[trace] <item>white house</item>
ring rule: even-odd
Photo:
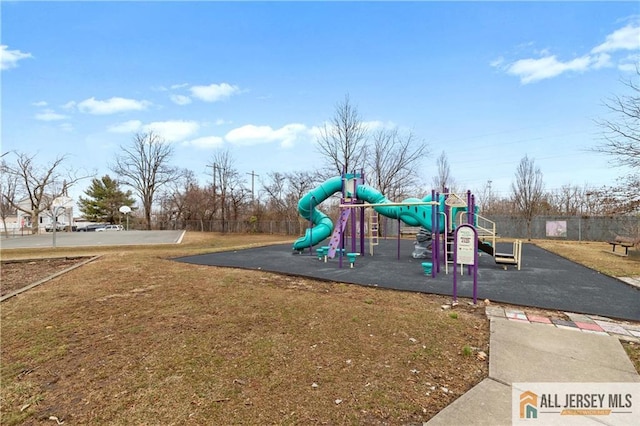
[[[57,216],[58,228],[62,227],[73,226],[73,211],[75,203],[72,198],[65,195],[62,195],[55,198],[51,204],[51,208],[40,213],[38,217],[38,223],[34,225],[38,226],[38,232],[44,232],[48,229],[52,229],[54,213],[57,209],[58,217]],[[18,209],[16,221],[20,229],[33,229],[31,215]],[[15,204],[27,210],[31,210],[31,201],[27,197]]]

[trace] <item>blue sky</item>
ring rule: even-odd
[[[637,2],[280,2],[1,2],[2,153],[11,150],[35,154],[42,164],[62,154],[69,154],[67,165],[104,176],[120,145],[127,145],[135,132],[155,130],[175,147],[174,164],[194,171],[202,183],[209,182],[213,155],[219,149],[229,149],[241,174],[254,171],[264,179],[268,172],[317,169],[323,164],[314,147],[318,127],[333,117],[335,106],[347,94],[371,129],[396,126],[427,142],[431,153],[422,162],[424,188],[429,189],[436,171],[436,158],[445,150],[454,178],[461,187],[478,190],[489,180],[500,195],[507,195],[520,159],[528,154],[541,169],[548,190],[568,184],[599,186],[612,183],[624,171],[611,168],[606,157],[589,152],[602,134],[594,119],[611,117],[602,100],[625,91],[620,79],[634,79],[635,66],[640,60],[640,9]],[[86,180],[73,189],[77,197],[90,183]]]

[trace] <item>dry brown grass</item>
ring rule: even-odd
[[[640,252],[636,249],[630,249],[629,256],[621,256],[612,252],[611,245],[605,242],[582,242],[543,240],[537,240],[533,242],[538,246],[581,264],[585,265],[604,274],[616,277],[629,277],[640,276]]]
[[[101,258],[2,303],[1,321],[2,331],[0,408],[1,424],[53,424],[52,415],[68,424],[223,424],[316,423],[395,424],[427,420],[487,375],[487,362],[476,359],[478,350],[488,352],[488,324],[482,310],[460,304],[454,314],[439,307],[447,298],[295,278],[274,274],[185,264],[171,261],[172,257],[288,240],[281,237],[189,233],[181,246],[14,250],[2,252],[3,259],[102,254]]]

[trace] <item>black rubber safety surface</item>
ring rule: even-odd
[[[519,271],[511,265],[505,270],[486,254],[480,255],[478,263],[478,299],[541,308],[596,315],[617,319],[640,321],[640,290],[619,280],[602,274],[549,252],[534,245],[524,243],[522,249],[522,265]],[[354,268],[350,268],[345,256],[340,269],[338,256],[325,262],[319,261],[314,249],[313,254],[307,249],[301,253],[293,252],[290,244],[214,253],[178,258],[174,260],[194,264],[260,270],[332,281],[451,296],[453,285],[452,265],[449,265],[449,274],[444,274],[444,265],[435,279],[425,275],[421,264],[429,259],[412,259],[413,240],[401,240],[398,260],[398,241],[394,239],[380,240],[380,245],[375,247],[374,256],[366,255],[357,257]],[[466,273],[457,279],[458,297],[472,298],[473,278]],[[498,252],[511,252],[511,244],[498,243]]]

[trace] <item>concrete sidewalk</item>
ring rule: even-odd
[[[489,376],[426,423],[431,426],[444,425],[512,425],[511,403],[512,383],[525,382],[640,382],[640,379],[617,337],[603,333],[585,332],[579,328],[568,329],[552,324],[537,323],[490,315],[490,339]],[[610,424],[604,418],[581,417],[585,424]]]

